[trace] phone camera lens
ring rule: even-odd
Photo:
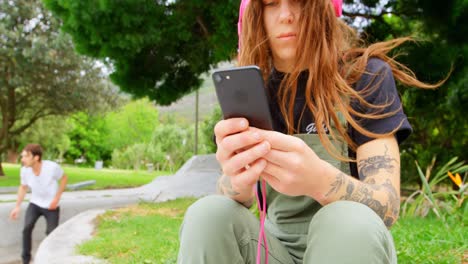
[[[214,75],[214,78],[215,82],[220,83],[222,81],[222,77],[218,74]]]

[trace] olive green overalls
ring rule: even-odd
[[[267,184],[267,218],[265,222],[269,252],[269,263],[315,263],[354,263],[358,264],[373,263],[398,263],[392,237],[390,233],[378,215],[368,207],[359,203],[350,201],[339,201],[323,206],[309,197],[303,196],[292,197],[278,193]],[[201,263],[216,264],[231,263],[235,264],[246,263],[255,263],[256,258],[259,227],[259,220],[245,207],[227,197],[219,195],[211,195],[203,198],[194,203],[187,211],[180,232],[180,245],[178,259],[178,263],[189,264]],[[345,173],[349,174],[349,164],[335,159],[325,150],[316,134],[297,134],[320,158],[325,160]],[[347,144],[333,142],[347,155]],[[262,251],[262,261],[265,259]]]

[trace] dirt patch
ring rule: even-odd
[[[123,208],[116,209],[108,213],[106,217],[116,220],[124,215],[128,215],[129,214],[133,216],[144,216],[155,215],[155,214],[172,217],[176,217],[182,213],[183,213],[183,210],[174,208],[169,208],[163,207],[157,208],[153,208],[146,206],[145,206],[134,205]]]

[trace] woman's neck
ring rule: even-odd
[[[276,70],[283,73],[289,73],[293,71],[295,63],[295,59],[294,61],[293,59],[287,60],[276,58],[273,55],[273,64]]]

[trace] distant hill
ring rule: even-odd
[[[187,95],[177,101],[173,103],[169,106],[158,106],[159,113],[160,119],[164,119],[170,115],[178,121],[180,122],[193,123],[195,120],[195,92]],[[204,81],[199,91],[199,121],[203,121],[212,113],[214,109],[218,104],[216,94],[211,76],[212,71],[203,76]],[[218,68],[229,68],[234,65],[231,63],[223,63],[218,66]]]

